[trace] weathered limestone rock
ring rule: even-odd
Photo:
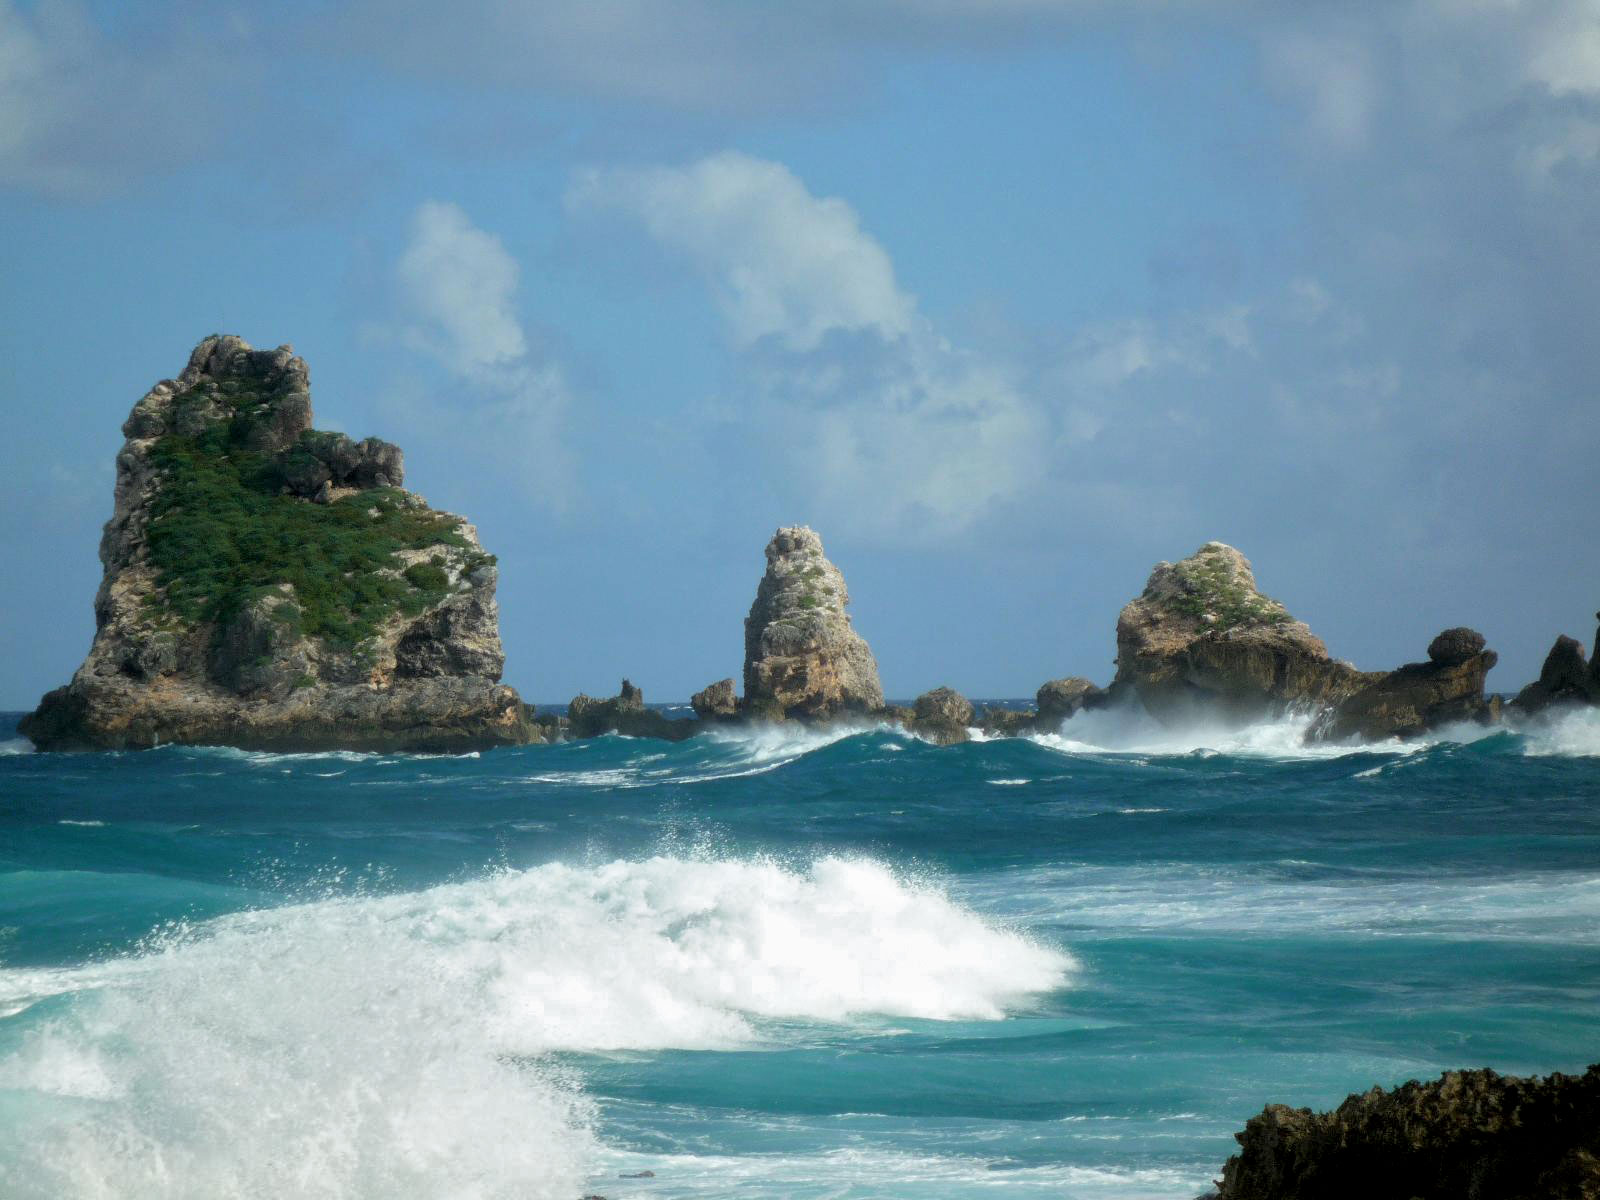
[[[917,734],[928,738],[943,746],[967,741],[969,737],[968,729],[973,723],[975,714],[972,704],[958,692],[948,687],[941,687],[918,696],[914,702],[908,727]]]
[[[601,700],[580,693],[568,704],[567,731],[573,738],[587,738],[613,732],[632,737],[650,737],[668,740],[684,740],[698,732],[696,721],[682,719],[675,720],[645,706],[642,689],[623,679],[617,697]]]
[[[883,707],[884,698],[874,658],[865,641],[854,631],[844,610],[849,598],[842,575],[824,555],[820,537],[808,527],[779,528],[765,550],[767,567],[746,623],[744,681],[746,715],[809,719],[820,719],[855,713],[865,714]]]
[[[127,440],[117,456],[115,507],[101,539],[104,576],[95,602],[97,632],[89,654],[69,685],[48,694],[21,728],[41,749],[133,748],[177,741],[284,750],[347,749],[452,751],[524,742],[533,736],[515,691],[498,683],[503,663],[495,598],[497,570],[470,524],[399,490],[404,468],[397,446],[313,432],[307,365],[287,346],[258,351],[234,335],[202,340],[177,380],[162,380],[137,402],[122,429]]]
[[[1484,1070],[1449,1072],[1429,1083],[1410,1082],[1390,1091],[1378,1088],[1348,1097],[1336,1111],[1321,1113],[1271,1104],[1236,1136],[1242,1150],[1224,1166],[1219,1200],[1346,1200],[1350,1197],[1397,1198],[1404,1200],[1593,1200],[1600,1195],[1600,1066],[1590,1066],[1585,1074],[1519,1078]]]
[[[1430,646],[1430,662],[1408,664],[1374,678],[1319,719],[1310,734],[1315,740],[1356,738],[1367,740],[1414,736],[1443,725],[1468,720],[1487,722],[1498,717],[1498,705],[1484,697],[1485,676],[1498,660],[1494,651],[1484,649],[1484,638],[1472,630],[1456,629],[1440,634]]]
[[[694,694],[691,699],[691,706],[699,719],[705,721],[724,721],[736,718],[739,711],[739,703],[734,680],[730,677],[709,685],[701,691]]]
[[[1558,637],[1543,664],[1539,678],[1522,689],[1511,704],[1525,715],[1534,715],[1554,705],[1600,704],[1600,632],[1596,633],[1596,658],[1586,661],[1584,648],[1576,639],[1563,635]]]
[[[1040,721],[1058,724],[1084,709],[1100,707],[1105,703],[1105,692],[1089,680],[1079,677],[1067,677],[1046,682],[1036,692],[1036,704]]]
[[[1113,692],[1134,694],[1155,718],[1177,725],[1203,719],[1247,723],[1297,707],[1336,703],[1364,684],[1367,678],[1350,665],[1330,658],[1325,646],[1304,623],[1294,620],[1283,605],[1259,592],[1249,563],[1237,549],[1219,542],[1208,542],[1187,560],[1156,565],[1141,596],[1124,607],[1117,623],[1118,667]]]

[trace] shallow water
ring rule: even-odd
[[[936,748],[893,731],[705,736],[678,745],[618,738],[451,758],[176,749],[127,754],[36,755],[0,721],[0,1193],[8,1196],[733,1197],[1038,1196],[1186,1200],[1205,1188],[1233,1147],[1231,1134],[1268,1100],[1327,1106],[1353,1090],[1473,1064],[1520,1072],[1580,1069],[1600,1054],[1600,719],[1586,712],[1530,734],[1462,730],[1423,746],[1301,748],[1297,723],[1182,737],[1104,713],[1045,737]]]

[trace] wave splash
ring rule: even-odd
[[[839,1022],[861,1013],[928,1018],[999,1018],[1008,1003],[1064,984],[1074,964],[1070,956],[989,924],[930,885],[907,880],[872,860],[824,858],[800,870],[762,859],[718,861],[662,857],[584,869],[556,864],[400,895],[329,900],[227,917],[169,936],[129,959],[45,973],[0,970],[0,990],[20,997],[22,1037],[6,1036],[0,1064],[0,1191],[19,1197],[110,1194],[183,1197],[306,1196],[577,1196],[595,1151],[587,1102],[546,1055],[552,1050],[731,1046],[773,1038],[765,1019]]]

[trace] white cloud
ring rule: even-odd
[[[685,256],[708,280],[734,337],[744,345],[775,335],[791,350],[813,350],[830,331],[871,331],[889,339],[909,332],[916,302],[899,288],[888,253],[862,229],[855,211],[841,199],[815,196],[782,164],[727,151],[684,167],[616,168],[580,172],[568,196],[570,208],[615,211],[637,219],[659,243]]]
[[[460,206],[432,200],[421,205],[413,219],[410,241],[400,260],[396,272],[407,306],[422,322],[411,327],[411,337],[458,372],[469,373],[510,363],[527,356],[527,341],[512,306],[519,279],[519,267],[498,237],[475,227]]]
[[[467,386],[467,394],[444,401],[413,399],[405,405],[412,420],[436,435],[466,434],[479,454],[487,452],[505,457],[529,491],[554,508],[564,506],[570,492],[574,466],[561,440],[561,426],[570,402],[570,391],[559,365],[535,354],[515,306],[521,268],[498,237],[475,226],[459,205],[429,200],[414,213],[409,240],[396,265],[395,277],[405,318],[394,333],[402,343],[430,357]]]
[[[761,452],[804,510],[863,534],[939,538],[971,527],[992,505],[1017,498],[1047,470],[1048,418],[1002,366],[958,350],[938,336],[897,281],[889,253],[862,227],[854,210],[841,199],[815,197],[784,164],[724,152],[682,167],[588,170],[578,176],[568,196],[573,209],[616,213],[634,220],[659,243],[682,256],[705,278],[741,355],[748,400],[742,411]]]

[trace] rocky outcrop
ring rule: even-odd
[[[345,749],[450,751],[517,743],[534,738],[515,691],[498,683],[503,664],[495,597],[498,570],[469,523],[403,491],[402,452],[388,443],[314,432],[307,366],[288,346],[259,351],[233,335],[202,340],[177,379],[160,381],[132,409],[116,464],[115,510],[101,537],[103,578],[95,604],[97,631],[87,658],[68,685],[49,694],[21,728],[42,749],[145,747],[170,741],[284,750]]]
[[[969,728],[974,722],[975,713],[972,704],[958,692],[948,687],[940,687],[918,696],[914,702],[909,720],[904,722],[911,731],[944,746],[967,741],[969,737]]]
[[[814,720],[874,712],[885,704],[876,664],[867,643],[854,631],[845,609],[850,600],[841,572],[824,556],[821,538],[808,527],[779,528],[765,549],[767,567],[745,625],[744,708],[748,716]]]
[[[697,722],[685,719],[673,719],[645,705],[642,690],[624,678],[616,697],[600,700],[581,694],[573,698],[568,706],[566,730],[574,738],[586,738],[611,733],[634,737],[649,737],[675,741],[691,737],[698,731]]]
[[[1106,702],[1106,693],[1090,681],[1080,677],[1067,677],[1046,682],[1036,692],[1036,704],[1040,723],[1056,725],[1074,716],[1082,710],[1102,707]]]
[[[1471,629],[1455,628],[1440,633],[1429,646],[1429,661],[1409,664],[1375,677],[1316,721],[1309,736],[1316,740],[1408,738],[1445,725],[1465,721],[1489,722],[1499,718],[1499,702],[1484,697],[1485,676],[1498,660],[1494,651],[1486,649],[1484,637]]]
[[[735,681],[730,677],[709,685],[701,691],[694,694],[691,699],[691,706],[697,718],[703,721],[726,721],[736,719],[739,713],[739,701],[735,688]]]
[[[1175,564],[1163,562],[1154,567],[1143,593],[1123,608],[1117,624],[1117,672],[1112,692],[1136,697],[1153,716],[1169,725],[1220,719],[1243,724],[1289,710],[1338,702],[1361,687],[1368,679],[1349,664],[1331,659],[1325,646],[1304,623],[1294,620],[1283,605],[1259,592],[1249,563],[1237,549],[1219,542],[1208,542],[1190,557]]]
[[[1596,631],[1596,655],[1586,660],[1583,645],[1575,639],[1564,635],[1558,637],[1543,664],[1539,678],[1522,689],[1511,703],[1523,715],[1534,715],[1554,706],[1589,705],[1600,704],[1600,631]]]
[[[1349,1097],[1336,1111],[1321,1113],[1271,1104],[1236,1136],[1242,1150],[1224,1166],[1219,1200],[1345,1200],[1349,1197],[1400,1198],[1407,1200],[1596,1200],[1600,1195],[1600,1066],[1590,1066],[1585,1074],[1522,1078],[1503,1076],[1489,1070],[1450,1072],[1430,1083],[1411,1082],[1389,1091],[1379,1088]]]

